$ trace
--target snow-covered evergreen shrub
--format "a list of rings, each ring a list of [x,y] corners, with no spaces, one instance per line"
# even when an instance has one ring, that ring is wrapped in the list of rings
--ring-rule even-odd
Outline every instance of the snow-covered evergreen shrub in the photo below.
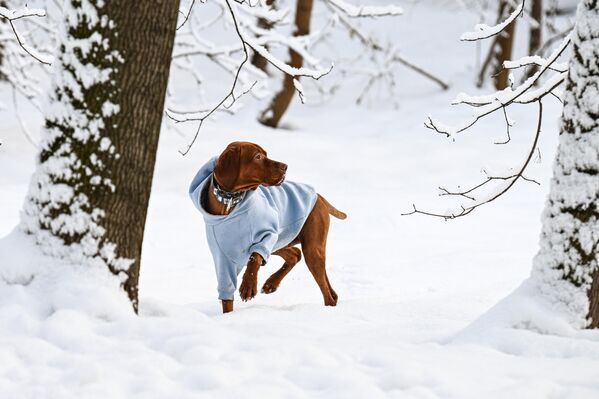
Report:
[[[123,60],[119,53],[111,48],[111,38],[115,35],[114,24],[103,12],[104,1],[80,0],[71,0],[64,3],[64,19],[59,36],[59,47],[54,64],[53,83],[45,113],[45,126],[42,136],[39,164],[32,179],[22,215],[22,227],[27,232],[33,234],[45,253],[62,258],[74,263],[107,265],[113,270],[124,270],[130,265],[130,260],[118,258],[115,254],[115,246],[103,239],[105,230],[101,224],[107,210],[98,208],[92,199],[112,194],[115,188],[111,181],[111,170],[105,167],[107,159],[119,156],[104,130],[119,111],[119,106],[112,101],[118,89],[114,79]]]
[[[549,196],[543,218],[543,227],[540,250],[534,261],[533,278],[544,293],[560,307],[564,307],[571,316],[573,324],[579,327],[599,326],[599,272],[599,64],[599,0],[583,0],[579,5],[575,28],[572,34],[573,53],[566,84],[562,122],[559,144]]]

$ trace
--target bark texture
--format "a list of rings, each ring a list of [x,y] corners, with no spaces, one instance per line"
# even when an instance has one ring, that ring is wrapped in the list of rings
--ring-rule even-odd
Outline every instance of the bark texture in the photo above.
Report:
[[[158,0],[151,2],[134,2],[126,0],[70,0],[65,3],[65,27],[59,38],[60,48],[43,138],[40,162],[31,184],[22,219],[25,230],[36,235],[37,241],[46,252],[74,263],[104,265],[119,277],[136,311],[138,303],[138,284],[143,237],[176,27],[179,0]]]
[[[544,214],[540,250],[535,259],[533,276],[541,289],[556,305],[564,308],[567,314],[572,316],[572,323],[580,327],[599,327],[599,143],[599,0],[584,0],[580,3],[572,37],[573,51],[566,83],[560,138],[549,197]]]
[[[276,95],[271,102],[269,106],[262,114],[259,120],[262,124],[272,127],[277,127],[282,117],[288,108],[295,91],[292,76],[285,75],[282,88]],[[297,0],[295,23],[296,29],[293,36],[302,36],[310,33],[310,24],[313,5],[313,0]],[[289,50],[290,60],[288,65],[295,68],[301,68],[303,64],[303,59],[301,55],[291,49]]]
[[[536,55],[541,46],[542,37],[543,17],[543,0],[532,0],[531,9],[531,17],[539,24],[536,26],[531,25],[529,33],[529,38],[528,55]],[[527,69],[526,77],[528,78],[535,74],[538,70],[538,66],[532,66]]]
[[[502,90],[509,86],[508,78],[509,76],[509,71],[503,69],[503,62],[512,58],[513,43],[517,18],[503,30],[500,34],[496,35],[478,77],[478,86],[481,87],[484,83],[487,76],[492,75],[494,86],[497,90]],[[497,23],[500,23],[508,18],[515,8],[510,0],[500,0]]]
[[[119,28],[119,34],[114,40],[114,46],[118,49],[125,61],[118,74],[117,83],[119,90],[115,99],[121,108],[114,125],[108,127],[107,133],[121,157],[112,159],[107,165],[113,174],[113,184],[117,187],[113,195],[99,197],[99,207],[106,210],[106,239],[117,245],[120,256],[135,260],[129,269],[124,286],[131,300],[137,306],[140,263],[143,238],[158,143],[170,68],[179,6],[179,0],[156,0],[152,2],[132,2],[128,0],[112,1],[108,3],[111,17]]]
[[[6,75],[4,74],[2,70],[2,66],[5,61],[5,57],[4,54],[5,50],[4,45],[2,41],[0,41],[0,81],[6,81],[7,79]],[[5,19],[0,18],[0,33],[6,32],[7,34],[10,29],[8,26],[8,24]],[[3,7],[7,8],[7,5],[5,1],[0,0],[0,6]]]
[[[266,72],[268,71],[268,61],[263,56],[256,52],[252,54],[251,62],[254,66],[263,71]],[[258,27],[265,30],[269,30],[272,29],[273,25],[268,19],[260,17],[258,20]],[[273,0],[266,0],[266,5],[272,7],[276,1]]]

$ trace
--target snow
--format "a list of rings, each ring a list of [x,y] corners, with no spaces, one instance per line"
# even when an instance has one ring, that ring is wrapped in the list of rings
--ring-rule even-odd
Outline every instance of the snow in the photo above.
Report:
[[[482,95],[473,88],[474,49],[457,41],[462,30],[478,18],[446,2],[427,1],[406,5],[404,18],[420,22],[382,25],[392,37],[401,38],[400,48],[428,69],[443,62],[444,77],[454,83],[449,91],[441,92],[407,69],[400,74],[401,94],[397,110],[377,104],[362,109],[352,105],[360,84],[346,76],[348,83],[327,106],[301,105],[297,98],[282,123],[287,129],[271,130],[254,121],[264,103],[250,101],[238,114],[207,121],[195,146],[185,158],[176,151],[193,135],[195,126],[180,125],[183,137],[165,129],[161,139],[146,230],[141,273],[140,316],[135,316],[114,278],[102,267],[79,268],[49,260],[20,230],[15,230],[34,166],[35,150],[20,133],[5,86],[0,86],[0,99],[9,108],[2,113],[0,159],[0,324],[0,398],[229,398],[233,397],[288,398],[596,398],[599,394],[599,332],[575,330],[560,309],[542,298],[529,277],[541,227],[540,220],[557,143],[560,104],[549,96],[544,102],[545,117],[541,139],[542,162],[533,164],[529,175],[543,185],[520,184],[499,201],[463,219],[448,222],[422,216],[400,217],[414,202],[420,207],[444,209],[452,198],[437,197],[437,186],[466,187],[481,180],[480,167],[495,171],[517,163],[529,147],[536,124],[530,106],[515,105],[509,115],[515,122],[510,145],[492,145],[506,136],[503,115],[488,116],[454,144],[421,126],[429,112],[452,124],[462,116],[448,103],[462,90]],[[288,179],[309,183],[349,217],[344,221],[332,220],[328,243],[327,270],[341,301],[336,308],[323,307],[321,294],[302,260],[274,293],[243,303],[237,298],[235,312],[222,316],[216,296],[216,280],[201,218],[186,195],[187,185],[198,167],[232,140],[249,140],[262,144],[272,158],[289,163]],[[29,105],[26,123],[31,132],[38,132],[42,122]],[[260,284],[283,262],[275,258],[260,271]],[[191,93],[197,89],[187,81],[178,81]],[[213,90],[227,90],[228,85],[215,84]],[[312,87],[302,80],[310,100]],[[446,24],[448,12],[458,23]],[[524,55],[525,40],[516,49]]]

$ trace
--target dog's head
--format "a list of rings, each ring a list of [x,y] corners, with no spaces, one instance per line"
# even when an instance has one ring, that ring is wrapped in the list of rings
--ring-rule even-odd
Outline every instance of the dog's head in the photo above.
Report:
[[[229,144],[217,160],[214,171],[215,177],[218,183],[227,191],[235,192],[253,189],[261,185],[268,186],[279,185],[284,181],[287,168],[286,164],[269,159],[265,150],[253,143],[247,142],[234,142]]]

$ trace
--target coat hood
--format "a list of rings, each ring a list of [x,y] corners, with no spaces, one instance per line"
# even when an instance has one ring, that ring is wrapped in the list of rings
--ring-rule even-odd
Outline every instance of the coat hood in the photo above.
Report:
[[[206,223],[211,224],[219,223],[227,219],[232,218],[241,213],[247,208],[249,199],[255,190],[251,190],[246,193],[242,201],[227,215],[215,215],[207,212],[203,207],[201,203],[201,194],[206,184],[210,184],[210,180],[218,158],[216,156],[211,159],[199,169],[192,181],[189,188],[189,194],[192,201],[195,206],[202,214]]]

